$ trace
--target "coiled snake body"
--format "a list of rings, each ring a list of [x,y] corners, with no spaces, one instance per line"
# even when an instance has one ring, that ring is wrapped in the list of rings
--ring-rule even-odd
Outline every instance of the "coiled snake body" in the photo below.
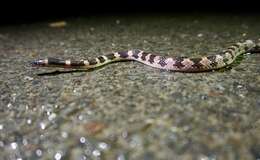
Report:
[[[245,53],[251,53],[260,52],[260,46],[255,44],[252,40],[247,40],[241,43],[236,43],[219,53],[214,55],[201,57],[197,58],[179,57],[170,57],[160,56],[152,53],[148,53],[137,49],[127,51],[117,52],[106,55],[101,56],[93,59],[88,59],[76,61],[74,60],[64,60],[53,58],[41,59],[33,61],[32,64],[34,66],[58,67],[67,68],[86,68],[86,69],[99,67],[111,62],[127,60],[132,60],[137,61],[150,66],[161,69],[168,70],[183,72],[200,72],[218,69],[226,66],[230,64],[235,60],[238,55]]]

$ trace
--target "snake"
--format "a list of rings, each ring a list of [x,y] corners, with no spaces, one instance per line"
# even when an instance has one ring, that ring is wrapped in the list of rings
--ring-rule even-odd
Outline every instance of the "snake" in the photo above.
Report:
[[[31,62],[32,65],[38,67],[58,67],[65,68],[88,69],[94,69],[98,67],[103,66],[109,63],[121,61],[137,61],[149,66],[160,69],[165,70],[180,72],[201,72],[214,70],[222,68],[227,66],[233,63],[239,55],[246,53],[260,53],[260,44],[257,44],[251,40],[246,40],[243,42],[238,42],[231,45],[225,49],[213,55],[204,56],[198,57],[172,57],[160,56],[159,54],[147,52],[138,49],[134,49],[125,51],[114,52],[109,54],[100,56],[96,58],[90,58],[78,60],[66,60],[55,58],[49,57],[51,58],[41,59],[35,60]]]

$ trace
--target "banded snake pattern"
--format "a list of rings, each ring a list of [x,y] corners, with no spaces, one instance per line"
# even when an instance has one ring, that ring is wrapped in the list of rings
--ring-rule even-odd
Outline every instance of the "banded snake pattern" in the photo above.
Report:
[[[90,59],[80,60],[65,60],[54,58],[49,58],[36,60],[32,62],[32,66],[57,67],[68,68],[87,69],[99,67],[112,62],[130,60],[137,61],[149,66],[161,69],[182,72],[200,72],[213,70],[221,68],[229,65],[234,62],[235,59],[240,55],[246,53],[260,53],[260,44],[256,44],[251,40],[247,40],[245,41],[236,43],[228,47],[224,50],[214,55],[204,56],[196,58],[182,57],[166,57],[136,49],[133,50],[116,52]]]

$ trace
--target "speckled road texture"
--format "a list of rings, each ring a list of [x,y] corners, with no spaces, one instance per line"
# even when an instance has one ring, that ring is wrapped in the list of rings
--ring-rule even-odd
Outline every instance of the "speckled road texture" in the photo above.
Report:
[[[152,68],[136,62],[123,62],[110,64],[95,70],[70,72],[68,68],[64,70],[53,68],[33,68],[29,64],[32,60],[47,57],[54,57],[68,59],[78,59],[97,56],[115,51],[126,50],[138,48],[146,51],[157,52],[167,56],[192,56],[207,55],[218,51],[232,43],[248,39],[256,40],[260,38],[260,16],[244,16],[224,15],[220,16],[200,15],[187,16],[181,15],[149,15],[144,16],[136,16],[84,17],[72,19],[61,19],[67,22],[65,26],[49,26],[50,21],[46,21],[29,24],[0,26],[0,91],[1,95],[0,104],[0,156],[4,159],[70,159],[83,160],[87,159],[148,160],[255,160],[260,158],[260,54],[241,55],[231,67],[213,72],[195,73],[175,73]]]

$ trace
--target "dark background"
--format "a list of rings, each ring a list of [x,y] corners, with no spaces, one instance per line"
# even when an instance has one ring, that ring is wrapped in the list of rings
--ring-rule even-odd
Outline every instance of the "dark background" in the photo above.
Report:
[[[152,14],[173,14],[177,13],[186,14],[200,13],[205,14],[230,14],[255,15],[260,13],[260,7],[259,2],[251,0],[208,0],[210,1],[196,0],[192,1],[186,0],[127,0],[108,0],[76,1],[70,0],[72,1],[36,1],[6,1],[1,3],[0,8],[0,14],[1,24],[6,24],[29,23],[45,20],[54,19],[73,17],[95,15],[99,16],[112,15],[117,15]]]

